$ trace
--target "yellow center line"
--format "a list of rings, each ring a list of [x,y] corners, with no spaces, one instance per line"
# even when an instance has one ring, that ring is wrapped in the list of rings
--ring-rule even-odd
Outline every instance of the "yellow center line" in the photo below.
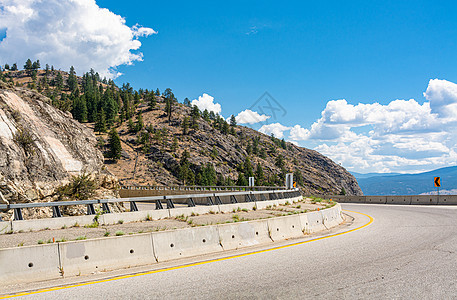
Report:
[[[343,210],[345,211],[362,215],[369,218],[369,222],[359,227],[346,231],[304,241],[271,248],[262,250],[220,258],[203,261],[172,267],[155,270],[133,274],[114,277],[106,279],[98,280],[75,284],[55,287],[33,291],[24,292],[0,296],[0,299],[4,299],[22,296],[37,294],[54,291],[78,287],[90,285],[98,283],[108,282],[117,280],[130,278],[147,275],[179,269],[201,265],[216,262],[258,254],[290,247],[304,244],[329,238],[338,236],[356,231],[368,226],[375,220],[372,217],[366,214],[359,212],[347,210]]]

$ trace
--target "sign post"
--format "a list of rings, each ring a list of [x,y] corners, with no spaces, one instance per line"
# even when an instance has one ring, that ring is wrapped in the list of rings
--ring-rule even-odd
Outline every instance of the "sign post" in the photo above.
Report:
[[[293,173],[287,173],[286,176],[286,188],[288,189],[292,189],[293,187]]]
[[[249,177],[249,187],[254,187],[255,183],[254,185],[254,177]]]
[[[440,178],[441,177],[434,177],[434,184],[437,189],[437,194],[439,197],[439,188],[441,187]]]

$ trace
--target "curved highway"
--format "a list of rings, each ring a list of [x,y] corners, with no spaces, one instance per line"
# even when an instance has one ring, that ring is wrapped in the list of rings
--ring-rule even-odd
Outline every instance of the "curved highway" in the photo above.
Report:
[[[43,290],[23,297],[45,299],[115,299],[119,298],[140,299],[162,298],[173,299],[228,299],[251,298],[257,299],[272,298],[288,299],[293,298],[342,298],[346,299],[361,298],[457,298],[457,206],[412,206],[341,204],[346,213],[356,218],[350,225],[343,226],[332,234],[358,229],[350,232],[288,247],[253,254],[188,266],[173,268],[147,274],[98,282],[94,279],[86,278],[86,283],[70,288],[67,284],[55,290]],[[236,255],[243,252],[232,252],[210,257],[201,257],[194,259],[200,261]],[[174,264],[173,263],[150,266],[148,270],[168,267]],[[368,226],[362,227],[370,222],[369,217],[354,212],[365,213],[374,219]],[[293,240],[279,245],[295,243],[302,240]]]

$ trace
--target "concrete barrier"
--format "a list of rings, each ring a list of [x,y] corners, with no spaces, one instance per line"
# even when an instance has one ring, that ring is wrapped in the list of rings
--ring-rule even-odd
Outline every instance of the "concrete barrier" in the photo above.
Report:
[[[273,207],[274,206],[276,205],[277,206],[279,205],[279,201],[277,200],[267,200],[265,201],[259,201],[255,202],[256,207],[259,211],[261,209],[265,209],[269,206]]]
[[[233,210],[237,211],[239,209],[237,208],[242,209],[253,210],[253,207],[256,207],[256,203],[254,202],[242,202],[244,203],[240,203],[228,204],[218,205],[219,209],[219,212],[224,213],[234,212],[233,211]]]
[[[267,220],[256,220],[245,222],[217,225],[219,237],[220,242],[224,250],[232,250],[244,247],[273,242],[269,235],[268,225]]]
[[[387,197],[385,196],[365,196],[365,203],[385,204],[386,204],[387,200]]]
[[[397,204],[410,205],[411,203],[411,196],[387,196],[386,199],[386,204]]]
[[[71,227],[76,224],[82,226],[92,224],[94,220],[95,215],[86,215],[82,216],[77,216],[54,218],[23,220],[12,221],[12,229],[14,232],[23,231],[35,231],[42,230],[47,228],[52,229],[59,229],[65,227]]]
[[[321,212],[324,226],[328,229],[338,226],[341,222],[342,221],[341,214],[341,209],[340,204],[336,204],[333,208],[329,209],[322,210]]]
[[[348,196],[346,197],[347,201],[347,202],[352,203],[365,203],[366,199],[365,200],[365,196]]]
[[[287,216],[271,218],[267,220],[270,236],[273,241],[285,240],[291,238],[303,237],[303,232],[301,227],[300,216],[298,215],[291,215]]]
[[[170,209],[169,210],[170,217],[176,217],[182,215],[189,216],[193,214],[206,214],[212,212],[219,212],[219,207],[216,205],[207,205],[209,206],[204,206],[186,207]],[[252,205],[251,208],[252,210]]]
[[[0,234],[3,234],[8,233],[12,231],[12,221],[3,221],[1,222],[0,223]]]
[[[59,243],[61,265],[64,272],[64,276],[72,276],[92,273],[98,271],[102,271],[155,263],[156,261],[153,251],[151,233],[145,234],[138,234],[126,236],[115,237]]]
[[[457,196],[455,195],[440,195],[438,198],[438,205],[457,205]]]
[[[58,244],[48,244],[44,245],[28,246],[14,248],[0,249],[0,284],[13,284],[34,281],[56,279],[61,277],[59,258]]]
[[[100,216],[100,223],[105,224],[115,224],[122,220],[124,222],[129,223],[127,222],[145,221],[146,219],[151,220],[157,220],[166,218],[170,217],[170,210],[166,209],[162,209],[160,210],[156,210],[138,211],[118,213],[113,213],[105,214]]]
[[[218,231],[216,226],[206,226],[204,227],[198,227],[159,232],[152,233],[152,237],[155,257],[159,262],[186,257],[199,255],[221,251],[223,250],[222,246],[220,245]]]
[[[306,214],[307,218],[308,225],[306,226],[302,226],[308,231],[306,233],[310,234],[315,232],[322,231],[327,229],[324,225],[323,219],[321,211],[315,211]]]
[[[437,205],[438,203],[438,197],[434,195],[425,195],[423,196],[411,196],[411,205]]]

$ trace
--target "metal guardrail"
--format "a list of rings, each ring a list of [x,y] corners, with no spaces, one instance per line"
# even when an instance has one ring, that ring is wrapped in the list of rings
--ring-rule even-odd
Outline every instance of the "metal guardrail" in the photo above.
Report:
[[[27,203],[5,204],[0,204],[0,210],[14,210],[14,220],[23,220],[22,209],[44,207],[51,207],[53,212],[53,217],[62,217],[59,207],[65,206],[86,205],[88,215],[96,215],[95,204],[100,204],[104,213],[111,213],[108,203],[113,203],[130,202],[130,211],[138,211],[136,202],[156,203],[156,209],[164,209],[164,203],[166,203],[166,209],[175,208],[175,204],[187,204],[190,208],[199,205],[216,205],[223,204],[220,197],[228,197],[229,203],[248,202],[283,199],[301,196],[299,190],[295,189],[288,190],[284,189],[277,189],[265,191],[241,191],[221,193],[205,194],[168,195],[162,196],[141,197],[123,198],[118,198],[91,200],[70,201],[50,202]]]
[[[121,186],[120,188],[123,190],[157,190],[164,191],[162,190],[177,191],[225,191],[223,190],[230,191],[259,191],[282,190],[286,190],[286,187],[281,187],[259,186]]]

